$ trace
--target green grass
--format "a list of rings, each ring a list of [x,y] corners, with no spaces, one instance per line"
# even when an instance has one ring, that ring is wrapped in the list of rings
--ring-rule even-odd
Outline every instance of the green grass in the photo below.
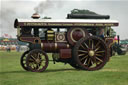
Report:
[[[20,57],[22,53],[14,52],[9,53],[5,52],[0,52],[0,85],[128,85],[128,55],[120,56],[113,56],[110,61],[110,62],[107,63],[104,68],[98,71],[89,71],[77,70],[73,68],[69,65],[68,64],[64,65],[63,63],[58,63],[54,64],[51,62],[50,62],[48,67],[45,72],[38,73],[32,72],[28,72],[22,69],[22,68],[20,65]]]

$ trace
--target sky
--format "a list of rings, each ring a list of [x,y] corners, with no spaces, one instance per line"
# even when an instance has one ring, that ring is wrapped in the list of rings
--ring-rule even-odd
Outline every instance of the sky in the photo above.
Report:
[[[46,16],[52,17],[54,19],[62,19],[66,18],[66,16],[71,10],[75,8],[80,9],[87,9],[95,12],[99,14],[108,15],[110,15],[112,20],[117,20],[119,21],[119,25],[118,27],[114,27],[114,29],[120,37],[122,39],[128,39],[128,27],[127,29],[128,19],[128,0],[48,0],[48,3],[46,3],[46,0],[0,0],[0,37],[5,33],[7,33],[13,37],[16,37],[16,28],[15,30],[13,26],[14,24],[14,20],[17,18],[31,18],[31,15],[37,11],[34,10],[38,9],[41,17]]]

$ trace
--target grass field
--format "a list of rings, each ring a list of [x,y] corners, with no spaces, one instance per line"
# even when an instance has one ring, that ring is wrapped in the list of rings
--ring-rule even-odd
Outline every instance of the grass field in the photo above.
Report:
[[[122,56],[113,56],[110,61],[110,62],[107,63],[104,68],[98,71],[87,71],[77,70],[73,68],[69,65],[68,64],[64,65],[63,63],[58,63],[54,64],[51,62],[50,62],[48,67],[45,72],[40,73],[28,72],[22,69],[22,68],[20,65],[20,57],[22,53],[14,52],[9,53],[5,52],[0,52],[0,85],[128,85],[128,55]],[[49,55],[50,57],[50,54]]]

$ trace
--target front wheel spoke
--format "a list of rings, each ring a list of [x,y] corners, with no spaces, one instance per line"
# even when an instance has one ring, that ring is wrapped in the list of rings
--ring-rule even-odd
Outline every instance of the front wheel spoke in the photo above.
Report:
[[[86,51],[82,50],[78,50],[78,52],[89,53]]]
[[[38,52],[38,57],[36,58],[40,59],[41,54],[39,53]]]
[[[34,68],[35,69],[37,65],[38,64],[33,64]]]
[[[101,62],[103,62],[103,60],[99,59],[101,58],[96,57],[97,60]]]
[[[88,57],[88,55],[84,56],[82,59],[81,57],[81,61]]]
[[[31,68],[35,68],[34,63],[31,63]]]
[[[40,66],[40,64],[37,64],[37,68],[41,67]]]
[[[31,59],[32,58],[36,61],[35,57],[31,55]]]
[[[35,60],[31,58],[29,60],[30,62],[34,62]]]

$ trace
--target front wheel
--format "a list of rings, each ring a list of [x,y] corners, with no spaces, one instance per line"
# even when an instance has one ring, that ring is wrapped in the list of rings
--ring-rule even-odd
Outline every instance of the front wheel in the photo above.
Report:
[[[85,37],[79,40],[76,44],[74,48],[73,53],[74,55],[73,56],[76,62],[79,66],[80,67],[85,70],[92,71],[100,69],[103,67],[104,67],[104,66],[108,60],[108,49],[105,43],[101,38],[93,36],[89,36],[91,37]]]
[[[41,50],[35,49],[37,50],[34,50],[30,51],[26,59],[27,66],[30,71],[35,72],[42,72],[43,71],[47,68],[49,61],[47,54]]]

